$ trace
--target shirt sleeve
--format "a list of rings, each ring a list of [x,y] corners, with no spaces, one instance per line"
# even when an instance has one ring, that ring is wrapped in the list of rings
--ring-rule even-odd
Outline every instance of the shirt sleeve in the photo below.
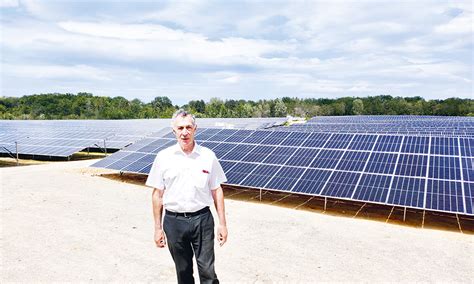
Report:
[[[227,181],[224,171],[217,158],[214,155],[213,162],[211,171],[210,184],[210,190],[214,190],[221,186],[221,184]]]
[[[165,189],[165,185],[164,184],[162,167],[160,167],[161,161],[160,156],[162,156],[158,154],[155,159],[151,168],[150,172],[146,181],[146,185],[155,188],[163,190]]]

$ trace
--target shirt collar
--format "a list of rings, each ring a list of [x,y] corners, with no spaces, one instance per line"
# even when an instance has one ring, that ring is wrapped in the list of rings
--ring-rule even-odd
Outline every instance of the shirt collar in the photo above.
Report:
[[[198,145],[198,144],[195,140],[194,142],[195,144],[193,149],[189,156],[192,155],[197,154],[195,155],[200,155],[201,153],[202,146]],[[174,147],[175,147],[175,153],[178,152],[186,156],[188,156],[188,154],[184,153],[180,146],[178,142],[177,142]]]

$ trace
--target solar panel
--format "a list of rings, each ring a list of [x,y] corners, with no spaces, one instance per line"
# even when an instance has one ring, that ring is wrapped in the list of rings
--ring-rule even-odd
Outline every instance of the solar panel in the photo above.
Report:
[[[364,168],[367,162],[368,156],[371,154],[368,152],[364,152],[348,151],[346,152],[345,152],[340,161],[337,167],[338,170],[355,171],[362,171]]]
[[[286,161],[285,165],[295,166],[299,166],[304,167],[310,164],[314,159],[314,157],[316,157],[320,150],[313,148],[300,148],[296,150],[294,154],[290,156],[290,158]]]
[[[214,153],[215,153],[217,158],[222,159],[222,157],[229,153],[239,144],[234,144],[223,143],[216,145],[213,149]],[[239,158],[239,155],[237,155],[237,158]],[[231,160],[233,159],[228,159]],[[239,153],[241,153],[240,151]]]
[[[397,205],[419,208],[423,208],[424,197],[425,187],[426,180],[420,178],[402,177],[394,176],[387,203]]]
[[[458,155],[458,150],[457,139],[450,137],[433,137],[431,140],[431,149],[430,153],[432,154],[445,155]]]
[[[360,176],[360,173],[350,172],[334,171],[332,175],[328,181],[321,194],[327,196],[347,198],[351,197],[356,186],[356,184]]]
[[[242,161],[251,162],[259,162],[264,160],[270,153],[274,151],[276,147],[272,146],[263,145],[259,145],[255,147],[249,152],[245,156],[242,160]]]
[[[302,146],[305,147],[313,147],[315,148],[324,146],[328,140],[328,139],[331,135],[332,134],[316,133],[311,133],[307,139],[304,142]]]
[[[271,164],[275,164],[280,165],[285,163],[294,153],[298,149],[291,147],[281,146],[283,147],[276,147],[271,154],[266,157],[262,162],[262,163]]]
[[[380,136],[375,146],[374,151],[387,152],[399,152],[400,147],[402,140],[403,136],[391,136],[384,135]]]
[[[290,192],[293,187],[303,173],[305,169],[301,168],[283,166],[272,178],[269,182],[265,187],[269,189],[280,190]]]
[[[430,156],[430,160],[429,175],[430,178],[442,179],[451,180],[460,180],[460,172],[459,159],[454,157],[444,156]]]
[[[229,184],[238,185],[257,167],[257,164],[249,163],[234,163],[236,164],[232,167],[232,171],[226,172],[227,179],[228,179],[227,183]]]
[[[348,148],[348,149],[355,150],[371,150],[377,139],[377,135],[355,135],[354,139],[351,142]]]
[[[217,141],[234,142],[240,142],[244,140],[249,135],[251,131],[249,130],[239,130],[229,136],[227,139],[223,140],[219,140]]]
[[[463,171],[462,170],[463,176],[463,180],[467,181],[474,182],[474,158],[463,158],[461,159],[462,163],[462,167]]]
[[[238,131],[239,130],[231,129],[224,129],[211,136],[206,140],[208,141],[224,141],[230,137]]]
[[[397,165],[395,173],[396,175],[405,176],[417,176],[422,177],[426,176],[427,167],[427,163],[428,157],[424,155],[400,154]]]
[[[352,198],[358,200],[369,201],[381,203],[385,203],[390,189],[390,185],[392,177],[390,176],[371,174],[363,174],[360,181],[358,186],[353,195]]]
[[[287,146],[291,146],[296,147],[300,146],[307,140],[310,135],[310,133],[306,133],[292,132],[284,139],[280,145]]]
[[[474,214],[474,183],[465,182],[463,185],[464,185],[464,192],[466,207],[466,213],[469,214]]]
[[[464,211],[462,190],[460,182],[454,181],[428,179],[427,193],[426,198],[426,208],[444,211],[453,212],[462,212]]]
[[[328,169],[335,169],[340,159],[344,152],[339,150],[328,150],[322,149],[318,154],[311,164],[311,167],[315,168]]]
[[[461,153],[462,156],[465,156],[474,157],[474,139],[470,138],[459,138]]]
[[[394,171],[396,165],[397,155],[398,154],[388,153],[381,153],[373,152],[369,159],[367,163],[366,171],[369,173],[375,173],[392,174]]]
[[[325,145],[325,148],[338,149],[345,149],[351,141],[354,135],[350,134],[333,134],[329,139]]]
[[[247,144],[240,144],[234,145],[230,144],[232,148],[232,149],[222,156],[222,159],[227,160],[239,161],[241,160],[250,152],[256,147],[255,145]],[[222,144],[225,145],[229,145],[227,144]]]
[[[312,195],[320,195],[321,191],[326,183],[332,171],[325,170],[307,169],[301,177],[297,183],[292,190],[294,192],[311,194]]]
[[[272,165],[264,165],[260,164],[250,173],[249,173],[245,179],[240,182],[240,185],[252,187],[264,187],[268,182],[275,174],[279,169],[280,166]]]
[[[268,136],[273,132],[267,131],[256,131],[252,133],[251,133],[248,137],[241,142],[245,143],[259,143],[264,140],[267,136]]]
[[[276,131],[269,136],[268,136],[264,139],[261,142],[262,145],[279,145],[287,138],[290,133],[288,132],[278,132]]]

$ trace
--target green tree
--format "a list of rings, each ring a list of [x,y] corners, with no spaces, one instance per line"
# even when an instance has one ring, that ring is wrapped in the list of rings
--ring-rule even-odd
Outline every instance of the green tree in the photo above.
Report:
[[[193,113],[199,113],[204,114],[206,110],[206,105],[204,101],[202,100],[193,100],[189,101],[188,105]]]
[[[274,113],[275,117],[283,117],[287,115],[287,108],[285,104],[282,100],[283,99],[276,99],[274,109]]]
[[[224,103],[221,99],[217,98],[211,98],[209,102],[206,106],[206,111],[207,117],[225,117],[222,115],[226,112]]]
[[[360,99],[355,99],[353,102],[353,106],[352,111],[353,109],[353,114],[357,115],[361,115],[364,114],[364,104],[362,100]]]

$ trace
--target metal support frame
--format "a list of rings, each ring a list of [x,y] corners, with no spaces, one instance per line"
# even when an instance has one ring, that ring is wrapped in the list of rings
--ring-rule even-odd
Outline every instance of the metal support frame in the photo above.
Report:
[[[259,191],[259,201],[262,201],[262,188],[260,188]]]
[[[456,217],[459,229],[461,233],[463,233],[459,218],[458,214],[456,214]]]
[[[96,143],[94,145],[98,147],[104,154],[106,157],[107,155],[106,139],[106,138],[103,139],[104,147],[102,147]],[[88,150],[88,156],[89,154],[89,147],[87,148]]]
[[[364,203],[356,213],[353,217],[353,218],[357,217],[357,216],[360,212],[366,205],[368,203]]]
[[[17,166],[19,166],[19,158],[18,147],[18,143],[19,142],[15,141],[16,154],[16,158]]]
[[[424,228],[425,216],[425,214],[426,210],[423,210],[422,226],[422,228]]]
[[[408,208],[404,207],[404,212],[403,219],[404,223],[406,219],[406,213],[407,209]]]
[[[300,204],[293,208],[293,209],[297,209],[303,206],[309,202],[315,197],[313,196],[312,195],[309,199]]]
[[[389,215],[386,220],[386,223],[388,223],[388,220],[389,222],[391,216],[393,212],[395,207],[393,205],[392,208],[389,214]]]
[[[326,211],[327,203],[327,197],[324,197],[325,202],[324,203],[324,211]]]
[[[107,155],[107,151],[106,142],[106,138],[103,139],[104,145],[104,151],[106,157]]]
[[[286,198],[292,195],[291,193],[290,193],[286,195],[281,198],[278,199],[270,203],[270,204],[274,204],[281,201]]]
[[[17,166],[19,165],[18,152],[17,150],[16,157],[15,156],[9,149],[3,146],[0,146],[1,148],[5,149],[8,155],[14,159],[16,159],[17,165]]]

